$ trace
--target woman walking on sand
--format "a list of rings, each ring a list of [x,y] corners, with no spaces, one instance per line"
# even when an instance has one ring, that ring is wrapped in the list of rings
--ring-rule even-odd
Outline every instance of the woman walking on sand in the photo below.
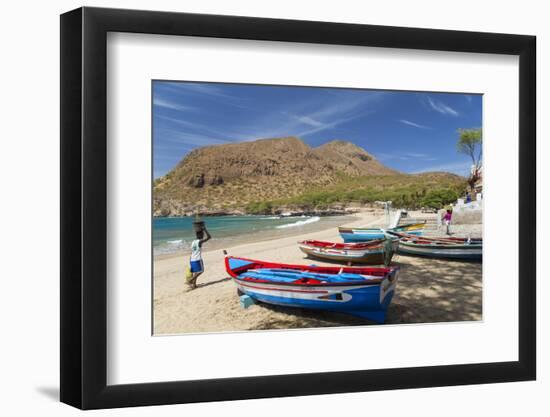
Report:
[[[192,241],[191,245],[191,249],[190,266],[191,277],[188,282],[188,284],[191,290],[197,288],[196,282],[198,278],[204,271],[204,266],[202,258],[202,245],[206,242],[211,239],[211,236],[205,227],[204,229],[196,232],[196,239]]]
[[[443,221],[446,227],[446,234],[449,235],[450,235],[450,227],[452,216],[452,211],[451,209],[447,209],[445,214],[443,218]]]

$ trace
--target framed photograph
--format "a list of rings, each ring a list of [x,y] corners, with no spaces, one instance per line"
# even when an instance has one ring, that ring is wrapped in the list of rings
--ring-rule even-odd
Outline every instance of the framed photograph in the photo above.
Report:
[[[532,380],[536,377],[535,37],[530,36],[226,16],[92,8],[82,8],[61,15],[61,401],[85,409],[305,395]]]

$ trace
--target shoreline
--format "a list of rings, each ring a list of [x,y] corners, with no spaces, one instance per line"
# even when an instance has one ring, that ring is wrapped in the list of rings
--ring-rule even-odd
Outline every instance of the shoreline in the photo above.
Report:
[[[188,261],[184,255],[171,255],[161,259],[154,257],[153,295],[153,335],[170,335],[188,333],[241,331],[248,330],[283,329],[362,325],[373,325],[370,321],[343,314],[257,304],[245,309],[241,308],[235,286],[225,270],[223,253],[220,248],[203,251],[205,271],[198,279],[198,288],[189,292],[184,279],[184,270]],[[454,321],[477,321],[482,319],[481,303],[482,291],[482,264],[478,264],[395,255],[393,264],[401,266],[400,282],[389,310],[386,324],[411,323],[428,323]],[[297,240],[310,239],[339,241],[337,227],[299,234],[299,239],[294,235],[269,240],[241,243],[230,247],[232,255],[292,264],[314,263],[319,265],[330,264],[316,259],[309,259],[298,249]],[[349,227],[384,225],[385,216],[379,213],[362,212],[355,215],[356,219],[344,224]]]
[[[198,215],[201,217],[220,217],[243,216],[276,216],[292,218],[294,217],[309,216],[329,217],[340,216],[350,216],[361,212],[361,209],[355,209],[351,210],[337,210],[315,211],[292,211],[292,214],[285,216],[280,212],[270,213],[257,213],[235,212],[202,212]],[[189,214],[161,216],[163,215],[152,215],[153,219],[172,218],[184,218],[195,217],[196,213],[194,212]]]
[[[328,224],[321,221],[304,225],[299,227],[284,229],[276,229],[260,231],[240,235],[230,238],[220,239],[216,241],[214,236],[212,241],[208,243],[202,253],[204,254],[212,251],[216,251],[222,249],[230,249],[242,245],[253,243],[259,243],[276,239],[281,239],[291,237],[298,237],[303,241],[308,234],[325,231],[340,226],[344,226],[353,225],[357,227],[357,220],[352,218],[362,218],[360,212],[343,216],[337,215],[324,217],[349,217],[341,220],[347,220],[336,226],[333,224]],[[181,249],[168,253],[153,254],[154,261],[187,256],[191,253],[189,249]],[[301,216],[291,216],[297,218],[298,220]]]

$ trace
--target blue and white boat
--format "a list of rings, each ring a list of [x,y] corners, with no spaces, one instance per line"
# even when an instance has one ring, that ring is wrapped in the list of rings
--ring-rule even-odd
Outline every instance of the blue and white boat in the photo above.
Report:
[[[394,294],[398,279],[399,267],[354,267],[290,265],[229,256],[225,256],[226,270],[237,285],[239,292],[246,294],[258,301],[275,305],[332,311],[349,314],[381,323],[385,321],[386,313]]]
[[[365,242],[378,239],[383,239],[387,236],[386,231],[391,231],[399,233],[404,233],[421,236],[424,232],[426,222],[421,223],[413,223],[401,225],[390,229],[374,228],[355,228],[339,227],[339,233],[344,241],[345,243],[360,242]]]

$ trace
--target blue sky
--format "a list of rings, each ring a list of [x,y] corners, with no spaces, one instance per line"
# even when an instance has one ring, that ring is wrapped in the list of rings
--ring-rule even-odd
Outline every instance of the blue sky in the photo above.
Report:
[[[456,152],[457,128],[482,127],[482,96],[478,95],[306,87],[270,86],[235,84],[153,81],[153,139],[154,177],[158,178],[174,167],[188,152],[198,147],[276,137],[298,136],[311,146],[317,146],[335,139],[347,140],[363,148],[389,167],[408,173],[432,171],[445,171],[466,175],[471,167],[470,159]]]

